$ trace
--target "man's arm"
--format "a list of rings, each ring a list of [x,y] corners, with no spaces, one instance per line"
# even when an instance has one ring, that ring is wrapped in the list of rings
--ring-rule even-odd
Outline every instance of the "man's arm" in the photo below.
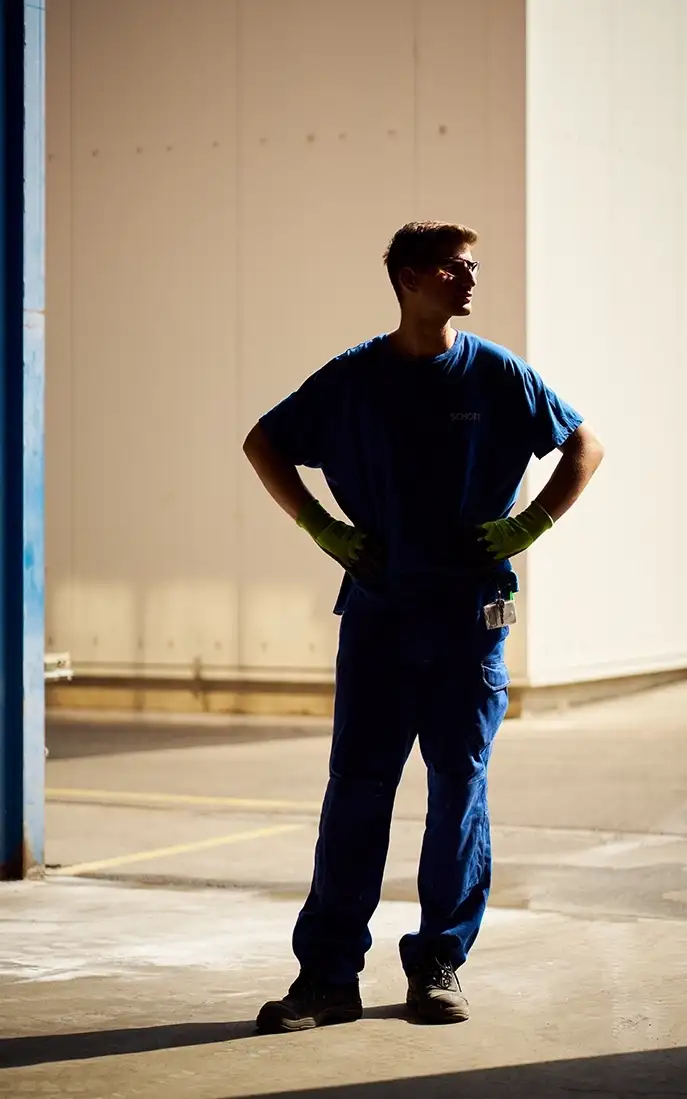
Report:
[[[335,560],[355,578],[364,581],[375,581],[383,565],[383,551],[366,534],[354,527],[333,518],[308,491],[294,464],[285,459],[272,444],[259,422],[250,431],[243,444],[243,450],[262,483],[279,506],[307,532],[320,548]]]
[[[481,540],[493,560],[503,560],[527,549],[566,512],[580,495],[602,460],[604,452],[601,444],[590,427],[582,422],[559,448],[562,454],[553,474],[542,491],[526,509],[515,517],[488,522],[481,525],[482,536]]]
[[[296,466],[286,461],[271,443],[259,422],[250,431],[243,444],[243,450],[265,488],[284,511],[293,519],[298,519],[306,506],[312,503],[313,497],[307,489],[298,472]]]
[[[604,448],[591,428],[584,421],[559,449],[562,455],[550,479],[534,501],[556,522],[568,510],[579,497],[600,464],[604,455]]]

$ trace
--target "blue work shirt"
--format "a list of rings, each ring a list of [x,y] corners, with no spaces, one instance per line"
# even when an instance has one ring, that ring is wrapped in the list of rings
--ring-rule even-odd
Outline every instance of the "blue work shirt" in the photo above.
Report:
[[[541,458],[564,443],[582,422],[582,416],[548,387],[532,367],[505,348],[469,333],[458,332],[452,348],[435,358],[405,356],[395,349],[386,334],[351,348],[311,375],[299,388],[259,419],[263,430],[277,451],[295,465],[321,469],[336,501],[355,526],[376,536],[386,549],[388,564],[382,586],[366,595],[393,604],[443,601],[485,569],[464,562],[458,550],[462,537],[477,524],[509,515],[532,454]],[[341,613],[357,584],[346,574],[334,612]],[[492,572],[513,576],[509,561],[489,565]]]

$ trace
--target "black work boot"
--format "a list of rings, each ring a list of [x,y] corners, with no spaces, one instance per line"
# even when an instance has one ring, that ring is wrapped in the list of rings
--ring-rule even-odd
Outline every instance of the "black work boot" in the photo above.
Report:
[[[272,1033],[301,1030],[329,1024],[348,1022],[362,1018],[362,1008],[358,981],[345,984],[333,984],[302,972],[291,986],[283,1000],[267,1002],[261,1009],[256,1020],[257,1029],[263,1033]]]
[[[448,962],[435,959],[415,968],[408,978],[407,1004],[423,1019],[430,1022],[443,1023],[461,1022],[469,1019],[469,1007],[467,999],[463,993],[452,965]]]

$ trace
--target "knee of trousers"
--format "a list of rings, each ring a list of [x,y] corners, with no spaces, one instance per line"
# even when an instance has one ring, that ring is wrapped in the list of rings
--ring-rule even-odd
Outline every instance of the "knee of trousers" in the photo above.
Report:
[[[430,770],[429,787],[429,803],[432,808],[452,809],[461,818],[472,815],[483,816],[486,811],[487,799],[487,784],[486,767],[481,758],[468,759],[463,767],[444,772]]]
[[[325,798],[325,807],[348,805],[359,815],[365,811],[392,807],[398,783],[397,776],[384,776],[373,774],[353,774],[347,771],[341,772],[332,768]]]

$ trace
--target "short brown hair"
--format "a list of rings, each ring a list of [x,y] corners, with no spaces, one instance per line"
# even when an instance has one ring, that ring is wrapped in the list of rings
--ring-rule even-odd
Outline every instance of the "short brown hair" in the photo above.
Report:
[[[478,241],[478,233],[464,225],[435,221],[409,222],[396,232],[384,253],[383,260],[386,267],[397,297],[401,301],[399,275],[402,268],[420,269],[442,261],[446,256],[447,252],[459,246],[472,246]]]

